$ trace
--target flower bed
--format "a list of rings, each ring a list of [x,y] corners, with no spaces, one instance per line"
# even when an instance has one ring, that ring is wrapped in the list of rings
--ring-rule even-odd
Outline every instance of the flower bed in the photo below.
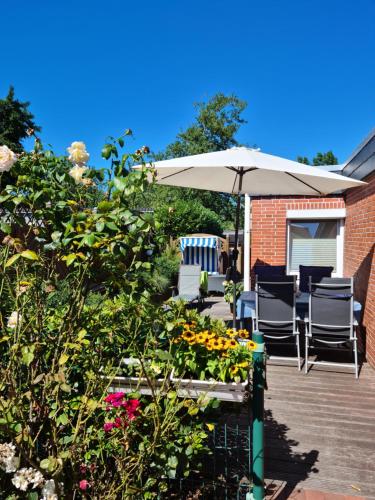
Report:
[[[181,397],[197,398],[202,394],[225,401],[234,401],[241,402],[249,398],[248,390],[250,369],[252,365],[252,351],[256,345],[248,339],[250,334],[245,330],[238,330],[219,328],[203,329],[197,321],[184,322],[174,339],[172,353],[175,367],[171,375],[171,380]]]

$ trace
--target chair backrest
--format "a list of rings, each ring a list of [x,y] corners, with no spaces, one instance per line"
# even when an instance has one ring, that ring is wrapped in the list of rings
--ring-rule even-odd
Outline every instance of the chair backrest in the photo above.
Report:
[[[254,267],[254,273],[258,278],[258,280],[262,280],[263,278],[278,277],[284,277],[286,274],[286,266],[284,265],[262,265],[256,264]]]
[[[293,333],[296,322],[296,276],[284,276],[282,277],[274,277],[259,279],[256,282],[256,327],[265,333],[269,333],[284,334]]]
[[[312,276],[312,282],[315,283],[319,282],[326,277],[330,278],[333,270],[333,266],[307,266],[299,265],[299,290],[302,292],[309,292],[309,277]]]
[[[179,295],[199,295],[200,290],[201,270],[201,265],[181,265],[179,270],[178,287],[178,291]]]
[[[346,337],[351,338],[353,333],[353,305],[354,301],[353,294],[353,278],[323,278],[316,284],[310,277],[310,299],[309,312],[310,334],[317,336]]]

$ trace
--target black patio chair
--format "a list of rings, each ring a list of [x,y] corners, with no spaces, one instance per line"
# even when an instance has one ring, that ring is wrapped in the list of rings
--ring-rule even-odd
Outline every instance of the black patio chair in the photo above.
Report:
[[[332,272],[334,268],[331,266],[307,266],[299,265],[299,292],[309,292],[309,279],[311,276],[313,284],[314,283],[320,282],[323,278],[327,277],[331,277]]]
[[[354,298],[353,297],[353,278],[322,278],[318,283],[314,283],[310,277],[309,289],[310,287],[309,312],[308,316],[305,320],[306,327],[305,334],[305,373],[308,373],[308,366],[316,364],[335,366],[343,366],[354,367],[355,377],[358,378],[358,361],[357,338],[356,332],[358,324],[354,318],[353,313]],[[308,355],[310,348],[320,348],[324,347],[338,350],[342,350],[348,344],[354,353],[354,363],[333,363],[325,361],[309,361]]]
[[[254,324],[254,328],[264,333],[265,340],[269,339],[271,344],[295,344],[297,352],[297,361],[298,369],[301,370],[301,363],[300,346],[298,324],[299,319],[296,314],[296,276],[283,276],[285,277],[256,278],[256,315]],[[295,358],[289,357],[275,356],[274,359],[285,360],[295,360]],[[290,339],[294,339],[291,343]]]

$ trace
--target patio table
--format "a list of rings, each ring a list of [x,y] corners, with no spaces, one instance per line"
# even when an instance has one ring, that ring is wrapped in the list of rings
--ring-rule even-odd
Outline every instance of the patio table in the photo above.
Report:
[[[249,318],[255,318],[256,300],[256,291],[246,291],[248,292],[243,292],[237,301],[237,319],[242,320]],[[309,292],[301,292],[296,295],[296,311],[297,315],[300,319],[304,319],[305,314],[308,312],[309,302]],[[356,320],[359,321],[360,314],[362,306],[359,302],[354,300],[353,310]]]

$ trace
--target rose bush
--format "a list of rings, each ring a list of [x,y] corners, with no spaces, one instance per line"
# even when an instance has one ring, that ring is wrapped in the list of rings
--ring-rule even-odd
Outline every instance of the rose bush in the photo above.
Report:
[[[89,156],[83,143],[75,141],[69,149],[69,157],[57,157],[37,140],[34,151],[16,157],[3,148],[0,153],[0,235],[2,243],[0,250],[0,498],[56,499],[61,498],[153,498],[167,488],[167,479],[179,473],[188,475],[191,461],[198,468],[198,456],[205,448],[206,435],[204,422],[207,402],[181,400],[167,381],[173,366],[173,311],[166,315],[163,308],[153,304],[148,274],[152,269],[148,251],[158,244],[157,228],[151,214],[144,214],[132,209],[132,199],[145,189],[151,174],[147,170],[129,173],[129,162],[140,162],[147,149],[143,148],[132,154],[119,155],[125,136],[104,145],[102,155],[112,163],[107,171],[92,170],[87,164]],[[137,359],[150,390],[150,397],[139,394],[111,394],[112,381],[119,372],[120,359],[131,356]],[[165,381],[161,391],[156,389],[156,377]]]

